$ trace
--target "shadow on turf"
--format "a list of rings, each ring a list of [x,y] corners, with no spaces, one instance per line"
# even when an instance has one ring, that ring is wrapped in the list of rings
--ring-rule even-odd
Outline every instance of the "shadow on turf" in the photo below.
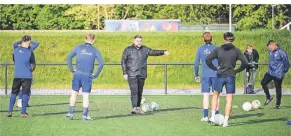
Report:
[[[69,103],[67,102],[63,102],[65,103],[57,103],[45,104],[31,105],[30,106],[30,107],[34,107],[45,106],[49,106],[60,105],[64,105]],[[8,112],[8,110],[0,110],[0,112]],[[13,112],[17,111],[21,111],[19,110],[13,110]],[[78,103],[83,103],[81,102],[75,102]],[[29,107],[28,106],[28,108],[29,108]]]
[[[291,106],[281,106],[280,109],[287,109],[291,108]]]
[[[0,112],[8,112],[8,110],[0,110]],[[13,112],[17,112],[21,110],[13,110]]]
[[[200,109],[202,108],[194,107],[186,107],[184,108],[175,108],[161,109],[157,111],[151,112],[147,112],[143,114],[137,114],[139,115],[132,114],[128,114],[114,115],[110,116],[96,117],[92,118],[95,120],[103,119],[118,118],[126,117],[135,116],[145,116],[154,115],[155,113],[169,111],[185,110],[190,109]]]
[[[61,105],[66,105],[64,104],[68,105],[70,103],[66,102],[62,102],[64,103],[58,103],[44,104],[32,105],[29,107],[35,107],[44,106],[48,106]],[[75,102],[78,103],[83,103],[81,102]]]
[[[115,115],[109,116],[97,117],[93,117],[94,120],[108,119],[115,118],[129,117],[132,116],[147,116],[152,115],[155,113],[153,112],[146,112],[148,113],[140,114],[125,114]]]
[[[186,107],[182,108],[175,108],[161,109],[156,112],[160,112],[171,111],[183,110],[194,109],[200,109],[202,108],[194,107]]]
[[[247,114],[239,115],[235,115],[231,116],[231,119],[244,118],[256,116],[260,117],[264,115],[264,113],[257,113],[255,114]]]
[[[255,120],[251,120],[244,122],[232,123],[229,125],[234,126],[239,126],[246,125],[255,124],[269,122],[280,121],[284,121],[284,122],[288,120],[285,118],[278,118],[276,119],[269,119]]]
[[[63,114],[65,116],[68,112],[69,111],[64,111],[62,112],[58,112],[50,113],[36,114],[32,114],[33,117],[41,116],[45,116],[58,115]],[[74,111],[74,113],[81,113],[84,111]],[[98,111],[96,110],[89,110],[92,111]]]

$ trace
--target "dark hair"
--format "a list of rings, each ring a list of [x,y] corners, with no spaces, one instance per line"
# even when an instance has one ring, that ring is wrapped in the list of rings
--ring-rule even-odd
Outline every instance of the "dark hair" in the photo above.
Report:
[[[209,32],[204,32],[203,35],[203,39],[205,43],[211,43],[212,41],[212,34]]]
[[[27,35],[25,35],[24,37],[23,35],[22,41],[25,42],[30,41],[31,40],[31,36]]]
[[[230,32],[228,32],[224,33],[223,37],[224,35],[224,40],[232,42],[236,39],[235,38],[234,34]]]
[[[138,35],[137,35],[133,37],[135,38],[134,39],[138,38],[142,39],[142,36]]]
[[[269,40],[266,46],[268,46],[272,43],[276,43],[275,42],[274,40]]]

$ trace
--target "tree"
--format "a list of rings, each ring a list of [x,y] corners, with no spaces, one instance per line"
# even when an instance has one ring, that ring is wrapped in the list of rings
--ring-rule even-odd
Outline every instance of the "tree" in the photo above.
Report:
[[[36,16],[40,9],[37,5],[20,5],[16,4],[18,5],[1,5],[1,13],[0,15],[1,19],[1,23],[0,21],[2,28],[0,29],[33,29],[36,27],[34,23]]]
[[[90,5],[75,5],[73,6],[65,12],[67,16],[68,15],[72,15],[76,21],[84,22],[84,28],[87,29],[95,29],[98,27],[98,22],[102,22],[102,24],[99,24],[102,28],[104,26],[103,23],[105,19],[114,19],[115,17],[115,5],[102,5],[92,4]],[[99,17],[99,19],[97,18]],[[98,11],[99,9],[99,12]],[[99,16],[98,15],[99,13]]]
[[[64,15],[65,11],[71,7],[70,5],[44,5],[41,9],[39,13],[36,18],[35,23],[37,24],[37,28],[40,29],[81,29],[85,26],[82,23],[74,21],[70,15]]]
[[[162,4],[141,4],[137,5],[131,4],[119,4],[115,5],[111,4],[107,4],[75,5],[21,5],[0,5],[0,29],[5,29],[9,30],[16,29],[16,30],[23,29],[95,29],[97,28],[104,29],[104,21],[108,19],[116,19],[120,20],[125,19],[180,19],[182,24],[197,24],[201,25],[206,23],[210,24],[217,23],[228,23],[228,18],[229,6],[216,4],[216,5],[183,4],[178,5]],[[233,19],[236,24],[237,29],[242,30],[250,30],[260,28],[272,28],[272,9],[271,5],[247,5],[232,5],[233,15]],[[291,14],[291,5],[277,5],[275,8],[274,20],[276,29],[285,24],[289,20],[291,19],[287,16]]]
[[[237,21],[236,27],[240,30],[250,30],[260,28],[272,28],[272,9],[271,5],[233,5],[234,10],[233,15],[234,18],[237,18],[238,22]],[[274,21],[276,25],[276,27],[282,26],[283,21],[287,18],[282,9],[284,8],[284,5],[277,5],[276,10],[277,11],[275,14]]]

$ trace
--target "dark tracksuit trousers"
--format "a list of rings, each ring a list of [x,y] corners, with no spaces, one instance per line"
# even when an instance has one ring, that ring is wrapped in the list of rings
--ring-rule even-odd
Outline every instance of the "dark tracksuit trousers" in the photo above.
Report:
[[[131,92],[131,99],[132,107],[140,107],[140,105],[142,97],[143,90],[144,84],[146,78],[144,77],[136,76],[138,77],[129,77],[128,80],[129,85]]]
[[[281,79],[276,77],[274,77],[270,75],[267,73],[266,73],[263,78],[261,82],[262,88],[263,88],[266,95],[267,99],[270,99],[271,98],[268,86],[266,85],[273,80],[275,85],[276,91],[276,96],[277,100],[276,105],[280,105],[281,104],[282,90],[282,86],[283,76]]]

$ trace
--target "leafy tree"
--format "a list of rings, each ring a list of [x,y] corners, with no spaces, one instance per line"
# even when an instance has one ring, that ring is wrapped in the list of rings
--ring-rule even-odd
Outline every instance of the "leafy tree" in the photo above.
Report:
[[[75,21],[73,19],[71,15],[64,15],[65,11],[71,7],[70,5],[44,5],[41,9],[38,15],[37,15],[35,23],[37,24],[37,28],[40,29],[81,29],[84,27],[83,23]]]
[[[236,5],[232,6],[234,7],[233,17],[236,18],[237,18],[238,22],[237,21],[236,27],[240,30],[250,30],[260,28],[272,28],[272,9],[271,5]],[[275,23],[277,28],[281,26],[286,17],[287,18],[282,10],[285,6],[283,5],[279,5],[277,6],[276,7],[276,11],[275,15],[274,20]]]

